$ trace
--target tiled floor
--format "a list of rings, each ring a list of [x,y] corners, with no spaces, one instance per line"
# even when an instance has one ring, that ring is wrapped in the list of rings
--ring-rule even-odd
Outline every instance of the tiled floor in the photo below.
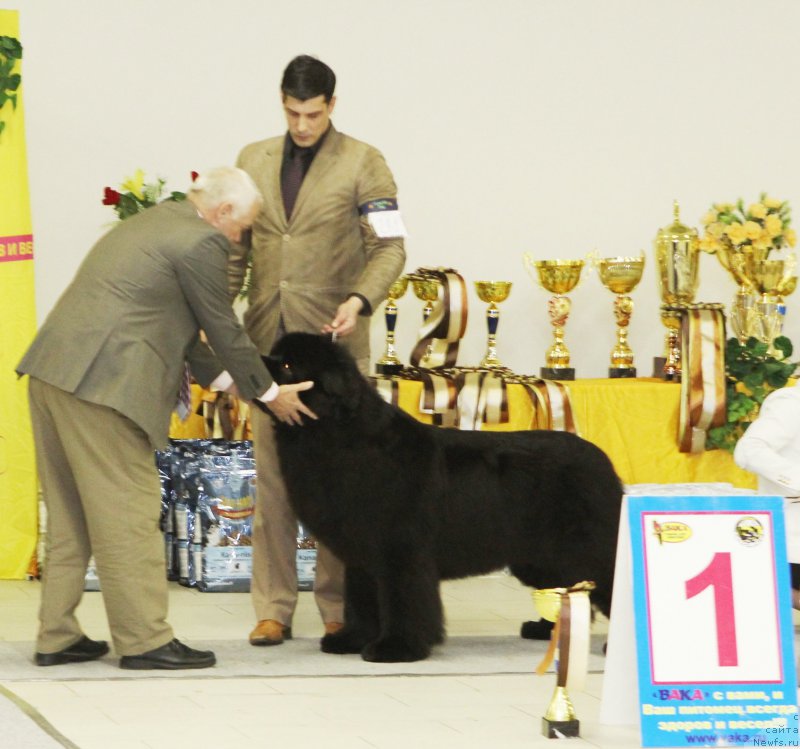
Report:
[[[0,661],[0,684],[26,703],[58,732],[80,749],[241,749],[245,747],[318,747],[350,749],[391,749],[402,747],[449,749],[495,746],[510,749],[549,743],[541,734],[541,718],[553,694],[553,674],[538,677],[532,673],[504,674],[500,663],[497,674],[433,676],[343,676],[218,678],[212,670],[185,672],[178,678],[129,678],[124,670],[115,679],[62,679],[54,669],[41,669],[40,679],[4,681]],[[521,621],[535,617],[528,591],[507,575],[501,574],[444,584],[443,589],[449,636],[515,636]],[[176,586],[172,587],[170,619],[179,637],[188,641],[245,639],[254,619],[248,594],[204,594]],[[601,726],[598,721],[603,674],[593,673],[585,692],[571,695],[581,724],[581,736],[574,744],[619,749],[639,746],[638,729]],[[0,640],[33,644],[39,589],[36,582],[0,581]],[[87,593],[78,613],[91,637],[109,636],[100,593]],[[294,623],[295,637],[319,637],[321,628],[311,594],[303,592]],[[603,631],[605,621],[598,621],[594,631]],[[264,649],[253,650],[254,656],[264,656]]]

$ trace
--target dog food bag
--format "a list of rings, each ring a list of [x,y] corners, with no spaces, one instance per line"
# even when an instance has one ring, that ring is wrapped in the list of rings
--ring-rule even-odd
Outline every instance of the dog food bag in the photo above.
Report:
[[[252,527],[255,508],[256,479],[255,462],[252,457],[245,457],[247,450],[232,449],[229,455],[209,455],[204,458],[200,484],[201,490],[198,499],[198,518],[202,531],[202,574],[198,574],[198,589],[205,592],[249,592],[252,569]]]
[[[298,590],[303,591],[308,591],[313,590],[315,577],[317,554],[317,545],[315,540],[305,529],[302,524],[298,524],[296,564],[297,570]]]
[[[174,483],[177,489],[174,507],[175,527],[175,536],[178,552],[178,560],[179,584],[189,587],[195,587],[199,571],[195,569],[192,545],[195,534],[196,520],[201,477],[202,456],[191,455],[191,457],[185,456],[181,462],[178,474]]]
[[[173,495],[172,480],[172,460],[173,448],[170,447],[163,451],[157,451],[155,460],[161,488],[161,506],[159,522],[159,526],[163,533],[164,538],[165,562],[167,579],[171,581],[178,579],[175,551]]]

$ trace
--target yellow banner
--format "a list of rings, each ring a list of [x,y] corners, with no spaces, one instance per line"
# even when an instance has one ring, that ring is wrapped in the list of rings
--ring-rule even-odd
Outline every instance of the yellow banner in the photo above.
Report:
[[[27,380],[18,380],[14,370],[36,331],[34,298],[33,241],[29,199],[22,94],[22,86],[16,84],[16,76],[21,74],[21,64],[18,58],[19,24],[17,11],[0,9],[0,123],[0,223],[0,579],[21,579],[25,577],[36,548],[38,519],[37,486],[32,438],[27,403]]]

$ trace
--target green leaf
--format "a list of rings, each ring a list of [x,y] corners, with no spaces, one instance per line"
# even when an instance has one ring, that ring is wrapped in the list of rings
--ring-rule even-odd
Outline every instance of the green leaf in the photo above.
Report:
[[[793,352],[793,346],[789,338],[785,336],[778,336],[773,342],[773,347],[781,351],[784,357],[787,358],[791,356]]]

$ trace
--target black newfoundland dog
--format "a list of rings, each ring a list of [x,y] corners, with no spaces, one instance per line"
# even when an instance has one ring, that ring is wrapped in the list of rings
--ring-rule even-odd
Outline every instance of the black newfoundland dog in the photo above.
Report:
[[[316,384],[301,397],[320,418],[297,427],[276,423],[279,457],[291,504],[300,520],[346,564],[345,628],[322,639],[321,650],[330,653],[359,653],[367,661],[393,662],[423,660],[445,636],[439,587],[440,580],[484,574],[507,566],[522,583],[539,588],[569,586],[586,579],[597,582],[591,601],[607,616],[610,609],[622,486],[607,456],[596,446],[572,434],[552,431],[487,432],[451,430],[424,424],[385,402],[358,370],[350,354],[325,336],[291,333],[279,340],[266,360],[278,384],[312,380]]]

